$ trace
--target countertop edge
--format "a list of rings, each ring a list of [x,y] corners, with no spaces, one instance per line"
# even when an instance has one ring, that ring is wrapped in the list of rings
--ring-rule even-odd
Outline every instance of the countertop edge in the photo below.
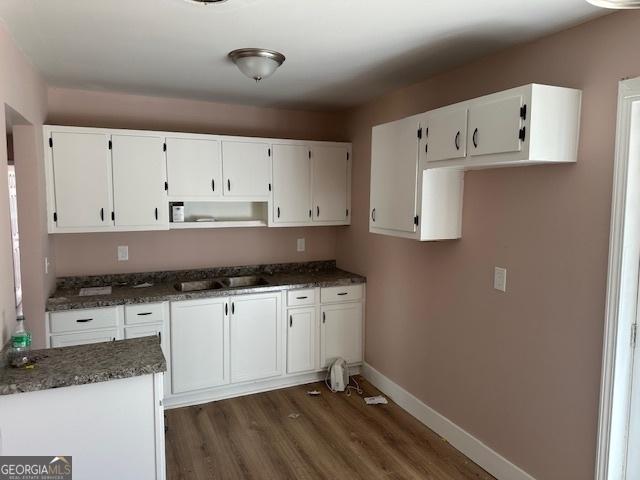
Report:
[[[78,301],[79,297],[74,297],[73,302],[52,304],[51,297],[47,300],[46,309],[48,313],[81,309],[98,308],[115,306],[145,304],[169,301],[181,301],[251,294],[265,293],[304,288],[322,288],[362,284],[366,284],[366,277],[345,272],[345,278],[327,281],[316,281],[302,282],[278,285],[271,285],[252,287],[211,290],[195,292],[155,295],[145,296],[143,289],[140,296],[135,298],[127,298],[101,299],[94,297],[90,297],[85,301]]]

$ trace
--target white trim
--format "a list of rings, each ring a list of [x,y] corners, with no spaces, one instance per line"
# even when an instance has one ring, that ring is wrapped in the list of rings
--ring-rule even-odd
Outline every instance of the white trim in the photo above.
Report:
[[[533,477],[515,465],[454,423],[424,403],[416,397],[365,362],[362,368],[364,377],[375,386],[391,398],[397,404],[421,422],[444,438],[453,446],[492,475],[498,479],[513,480],[535,480]]]
[[[599,424],[595,476],[596,480],[620,480],[624,478],[624,471],[631,379],[631,355],[630,340],[631,326],[636,319],[640,252],[640,222],[636,219],[639,196],[640,182],[638,158],[629,159],[629,145],[633,103],[640,101],[640,78],[621,81],[619,85],[616,143],[613,188],[605,321]]]
[[[223,385],[215,388],[175,395],[165,398],[164,403],[165,409],[170,409],[201,404],[221,400],[259,393],[321,381],[325,380],[326,374],[326,370],[322,370],[316,372],[306,373],[295,375],[283,375],[279,377],[266,380],[261,380],[239,384]],[[351,375],[355,375],[361,373],[361,368],[359,364],[357,365],[349,365],[349,370]]]

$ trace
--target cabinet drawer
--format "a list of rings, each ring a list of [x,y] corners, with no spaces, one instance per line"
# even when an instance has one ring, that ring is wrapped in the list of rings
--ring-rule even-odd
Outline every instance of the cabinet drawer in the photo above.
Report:
[[[363,290],[363,285],[351,285],[347,286],[331,287],[321,288],[321,303],[331,303],[358,300],[362,298]]]
[[[125,328],[124,334],[124,338],[127,339],[137,338],[149,336],[158,336],[161,342],[162,338],[162,332],[163,328],[162,325],[149,325],[147,326],[143,326],[129,327]]]
[[[312,289],[308,289],[292,290],[287,292],[287,305],[292,306],[313,305],[315,302],[315,291],[312,287]]]
[[[94,332],[86,332],[57,335],[51,335],[51,348],[89,344],[112,341],[117,338],[117,331],[114,327],[114,329],[96,331]]]
[[[125,305],[125,324],[128,325],[163,322],[164,318],[164,305],[161,303],[154,303],[148,304]]]
[[[59,312],[52,312],[50,315],[50,332],[55,333],[81,331],[113,327],[117,327],[117,307],[111,308],[88,309]]]

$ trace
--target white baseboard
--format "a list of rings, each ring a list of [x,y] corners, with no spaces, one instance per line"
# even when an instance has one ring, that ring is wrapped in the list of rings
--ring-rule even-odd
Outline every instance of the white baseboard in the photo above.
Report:
[[[397,404],[421,422],[444,438],[453,446],[499,480],[535,480],[533,477],[515,465],[454,423],[427,405],[403,388],[375,369],[370,364],[364,363],[362,369],[362,375],[371,383],[387,395]]]
[[[196,405],[240,396],[253,394],[321,381],[325,380],[326,374],[326,370],[293,375],[286,375],[258,381],[246,382],[241,384],[220,386],[212,389],[196,391],[183,394],[173,395],[165,397],[164,402],[165,409],[169,409]],[[353,375],[361,373],[361,365],[350,365],[349,372]]]

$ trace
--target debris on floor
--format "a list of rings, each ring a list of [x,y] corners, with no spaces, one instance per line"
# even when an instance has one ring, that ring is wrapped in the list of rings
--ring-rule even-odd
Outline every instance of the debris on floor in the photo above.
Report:
[[[296,419],[300,417],[300,414],[298,413],[292,413],[288,415],[288,418],[292,419]]]
[[[389,404],[386,398],[382,396],[375,396],[373,397],[365,397],[364,399],[367,405],[385,404]]]
[[[307,395],[312,396],[317,396],[321,395],[321,392],[318,390],[314,390],[310,391],[307,391]]]

